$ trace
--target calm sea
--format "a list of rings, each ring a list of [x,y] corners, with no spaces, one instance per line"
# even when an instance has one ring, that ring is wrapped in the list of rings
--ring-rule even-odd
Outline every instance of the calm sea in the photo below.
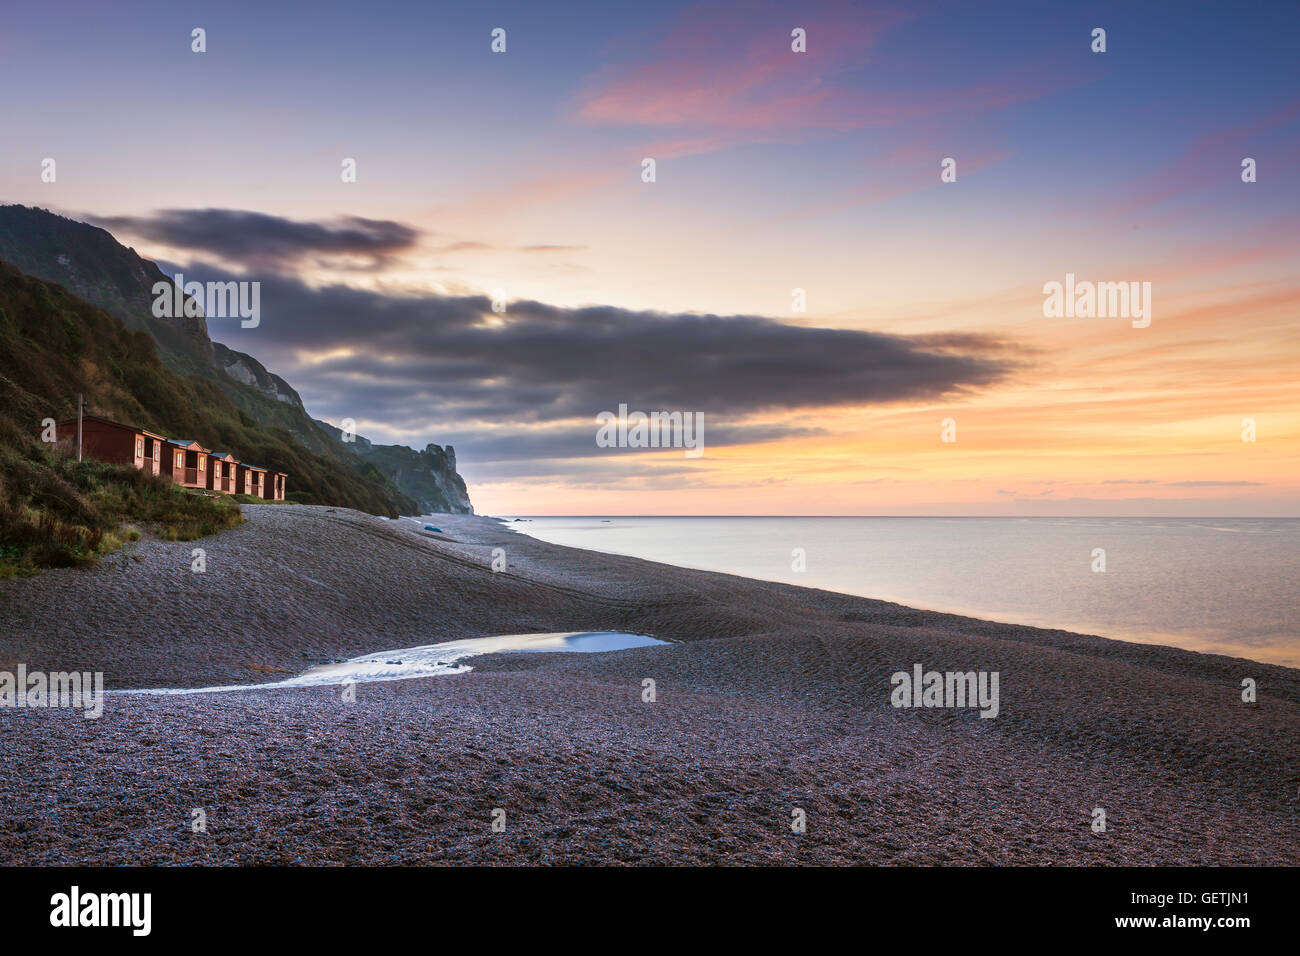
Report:
[[[1057,628],[1300,666],[1300,621],[1297,614],[1297,584],[1300,580],[1300,519],[983,518],[615,517],[538,517],[509,526],[547,542],[877,598],[912,606],[1008,622]],[[1105,571],[1097,572],[1096,548],[1104,551]],[[799,548],[806,570],[796,570]]]

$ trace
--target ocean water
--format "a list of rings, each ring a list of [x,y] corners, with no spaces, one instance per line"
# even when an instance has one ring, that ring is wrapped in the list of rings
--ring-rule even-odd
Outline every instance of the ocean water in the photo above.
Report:
[[[1297,586],[1300,581],[1300,519],[774,517],[537,517],[508,526],[543,541],[697,568],[836,591],[993,620],[1064,629],[1120,639],[1162,644],[1300,667],[1300,617],[1297,613]],[[1105,572],[1094,571],[1094,549],[1104,550]],[[796,549],[802,549],[806,570],[795,571]]]

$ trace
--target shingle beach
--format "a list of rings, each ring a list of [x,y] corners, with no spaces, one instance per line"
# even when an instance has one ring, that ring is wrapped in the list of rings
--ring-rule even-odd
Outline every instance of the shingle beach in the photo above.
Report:
[[[439,533],[338,508],[245,505],[245,525],[193,543],[146,540],[88,570],[61,570],[0,582],[0,669],[103,671],[109,689],[193,687],[275,681],[323,662],[450,640],[532,632],[618,630],[673,643],[598,654],[510,654],[471,658],[469,673],[356,685],[352,702],[335,686],[172,696],[109,694],[99,720],[72,709],[0,709],[0,862],[7,864],[1300,864],[1300,670],[1183,650],[955,617],[835,593],[773,584],[544,544],[490,518],[437,516]],[[938,671],[998,671],[1001,709],[991,720],[970,709],[891,707],[891,675],[919,664]],[[1242,678],[1258,682],[1257,703],[1242,702]],[[191,571],[193,548],[203,548],[207,571]],[[1094,832],[1095,809],[1105,810],[1106,831]],[[192,830],[195,809],[206,817],[206,833]],[[806,833],[791,829],[798,810],[806,817]],[[498,547],[508,566],[491,570]]]

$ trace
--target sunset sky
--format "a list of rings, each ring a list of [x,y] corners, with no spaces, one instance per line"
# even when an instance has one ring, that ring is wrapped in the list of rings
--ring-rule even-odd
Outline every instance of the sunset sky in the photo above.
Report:
[[[298,389],[312,414],[380,442],[454,444],[477,511],[489,514],[1300,514],[1300,161],[1300,7],[1293,3],[1020,3],[473,4],[391,3],[78,3],[14,6],[0,22],[0,197],[91,221],[186,279],[246,278],[264,283],[262,325],[210,319],[211,337],[256,357]],[[704,413],[706,454],[596,447],[596,415],[624,404],[633,409]],[[1152,323],[1139,329],[1124,318],[1045,319],[1043,286],[1070,273],[1082,280],[1151,282]],[[207,53],[191,53],[192,28],[207,30]],[[939,181],[943,158],[956,159],[957,182]],[[793,28],[807,30],[807,53],[791,51]],[[343,159],[357,160],[357,183],[340,180]],[[1244,157],[1256,159],[1258,182],[1241,181]],[[494,27],[506,29],[506,53],[490,51]],[[40,181],[45,157],[57,160],[57,182]],[[1106,29],[1106,53],[1091,52],[1093,28]],[[656,182],[641,181],[644,157],[656,159]],[[806,290],[807,312],[792,310],[793,289]],[[941,442],[941,421],[951,418],[958,440]],[[489,305],[498,288],[510,304],[500,316]],[[1242,442],[1243,419],[1254,420],[1257,441]]]

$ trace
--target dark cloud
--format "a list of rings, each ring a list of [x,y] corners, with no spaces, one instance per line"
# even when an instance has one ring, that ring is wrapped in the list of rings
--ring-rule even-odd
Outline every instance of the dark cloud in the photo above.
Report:
[[[487,296],[393,296],[341,285],[317,288],[283,276],[262,277],[262,318],[258,328],[242,330],[236,322],[208,321],[215,339],[254,355],[295,385],[314,414],[336,422],[345,417],[387,425],[371,437],[384,442],[399,434],[456,446],[462,462],[500,463],[491,473],[533,474],[539,461],[589,458],[609,451],[595,447],[596,414],[626,404],[629,410],[703,412],[706,448],[820,434],[816,414],[824,408],[952,399],[1003,379],[1017,364],[1001,342],[977,335],[905,337],[860,331],[791,326],[761,316],[647,312],[607,306],[560,308],[534,301],[513,302],[499,315]],[[190,278],[223,278],[216,269],[189,266]]]
[[[413,247],[420,233],[398,222],[354,218],[306,223],[251,211],[166,209],[151,216],[98,219],[102,225],[245,267],[239,278],[212,264],[193,262],[183,268],[189,279],[250,278],[262,282],[261,325],[245,330],[232,320],[208,319],[214,338],[257,357],[296,386],[313,413],[336,422],[344,418],[386,424],[371,437],[384,442],[397,433],[457,446],[463,461],[487,477],[558,474],[579,458],[585,468],[642,480],[637,449],[621,456],[595,445],[595,416],[625,404],[632,411],[703,412],[706,449],[823,435],[815,420],[820,409],[951,398],[998,381],[1014,367],[1001,343],[975,334],[930,334],[912,337],[787,325],[761,316],[636,311],[610,306],[559,308],[535,301],[514,302],[500,315],[486,296],[392,296],[344,285],[314,288],[285,273],[314,258],[363,257],[374,263]],[[522,253],[568,252],[582,247],[540,244],[515,248]],[[443,246],[444,252],[493,249],[485,243],[462,241]],[[614,454],[608,465],[592,460]],[[672,474],[656,469],[654,481]]]
[[[957,343],[918,343],[905,337],[862,331],[791,326],[764,317],[635,311],[609,306],[559,308],[535,301],[511,302],[504,314],[494,314],[487,296],[393,296],[341,285],[313,289],[292,278],[269,276],[262,280],[262,320],[257,329],[222,329],[220,319],[210,321],[218,338],[269,361],[286,374],[298,370],[304,387],[315,384],[380,403],[421,401],[425,412],[443,420],[478,416],[526,423],[589,416],[624,402],[632,408],[697,410],[733,420],[759,412],[939,399],[991,384],[1004,377],[1013,365],[999,341],[966,335]],[[314,364],[304,363],[305,353],[333,355]],[[191,265],[189,278],[201,272]]]
[[[439,430],[436,443],[454,445],[461,457],[471,458],[479,465],[500,465],[506,470],[517,472],[520,465],[526,464],[535,469],[530,474],[548,474],[550,466],[569,467],[555,464],[575,459],[622,455],[630,460],[642,457],[638,449],[612,449],[597,447],[594,441],[597,426],[593,415],[589,423],[560,428],[530,429],[508,426],[492,426],[482,429],[463,429],[455,427]],[[710,422],[706,417],[704,435],[705,448],[718,448],[797,438],[806,438],[824,434],[825,430],[811,427],[764,424],[738,425]],[[310,403],[311,395],[304,395],[304,400]]]
[[[323,222],[299,221],[257,212],[212,208],[159,210],[151,216],[89,217],[92,222],[114,232],[123,232],[175,247],[216,256],[227,262],[247,267],[280,271],[315,258],[359,257],[376,269],[391,260],[394,255],[413,248],[420,234],[415,228],[395,221],[348,217]]]
[[[347,260],[362,260],[351,267],[376,270],[390,264],[396,255],[413,250],[422,234],[418,229],[397,221],[347,217],[324,221],[301,221],[254,211],[210,208],[160,210],[148,216],[79,216],[114,233],[160,243],[208,257],[214,256],[232,266],[290,274],[300,265],[328,259],[335,267],[350,265]],[[459,240],[432,247],[428,252],[444,255],[471,252],[546,254],[580,252],[587,246],[538,243],[507,248],[476,240]]]

